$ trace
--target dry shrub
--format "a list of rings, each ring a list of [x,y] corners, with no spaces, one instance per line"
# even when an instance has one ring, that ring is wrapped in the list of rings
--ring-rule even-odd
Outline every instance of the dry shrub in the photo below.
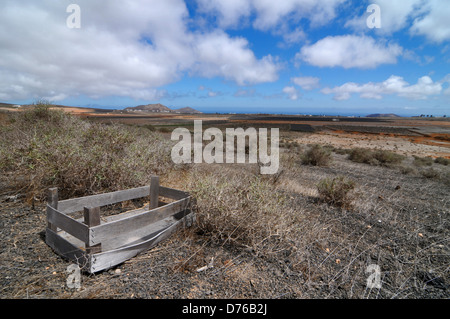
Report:
[[[416,166],[432,166],[433,162],[433,159],[430,157],[424,157],[414,156],[414,159],[413,164]]]
[[[274,246],[282,245],[283,238],[287,238],[295,223],[294,210],[288,206],[288,197],[274,190],[271,182],[258,176],[239,174],[224,170],[219,173],[194,172],[189,186],[190,192],[197,200],[197,225],[201,233],[208,235],[213,239],[220,242],[247,246],[258,252],[264,251],[264,254],[269,254],[274,251]]]
[[[352,198],[350,193],[355,187],[355,182],[343,176],[339,176],[334,178],[327,178],[323,179],[318,183],[317,187],[319,194],[319,198],[323,201],[332,205],[343,208],[351,208]]]
[[[384,150],[377,150],[373,152],[373,156],[379,163],[383,165],[394,164],[398,164],[402,162],[405,158],[405,156],[388,151]]]
[[[441,177],[441,179],[445,185],[450,186],[450,172],[448,171],[444,173],[443,173]]]
[[[307,151],[303,154],[301,159],[303,164],[307,165],[320,166],[327,166],[330,164],[331,160],[331,151],[328,149],[316,144],[317,145],[314,145]]]
[[[348,158],[349,159],[354,162],[360,163],[364,163],[371,164],[373,160],[373,158],[371,153],[369,150],[360,148],[357,148],[350,151]]]
[[[398,154],[388,151],[384,150],[377,150],[373,151],[367,149],[357,148],[350,151],[348,158],[349,159],[354,162],[360,163],[364,163],[372,165],[384,165],[386,166],[392,164],[399,164],[406,158],[402,155]]]
[[[426,178],[435,179],[439,179],[441,175],[440,174],[438,171],[432,168],[428,168],[420,171],[421,175],[425,177]]]
[[[447,166],[448,165],[450,165],[450,159],[441,157],[437,157],[434,161],[436,163]]]
[[[414,167],[402,165],[400,167],[399,165],[399,170],[402,174],[406,175],[410,174],[414,174],[418,172],[417,171]]]
[[[335,148],[334,147],[333,152],[335,152],[337,154],[343,155],[347,155],[351,153],[352,150],[351,149]]]
[[[145,129],[116,124],[108,125],[88,122],[67,114],[61,111],[51,110],[47,104],[39,104],[24,112],[19,112],[11,117],[11,124],[0,132],[0,169],[4,171],[15,171],[29,178],[25,183],[30,196],[42,198],[47,187],[59,187],[62,197],[79,196],[133,187],[148,183],[151,174],[159,174],[174,167],[170,157],[171,143],[165,140],[158,134]]]

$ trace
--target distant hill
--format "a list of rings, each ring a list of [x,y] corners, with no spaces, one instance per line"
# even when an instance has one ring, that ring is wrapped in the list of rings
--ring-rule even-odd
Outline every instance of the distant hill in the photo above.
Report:
[[[158,103],[159,104],[138,105],[140,106],[132,107],[128,107],[124,109],[124,111],[137,112],[154,112],[171,113],[172,111],[171,109],[163,105]]]
[[[190,107],[186,107],[178,109],[173,110],[159,103],[157,104],[153,104],[141,105],[134,107],[128,107],[124,109],[124,111],[129,112],[136,112],[157,113],[187,113],[191,114],[196,113],[203,113]]]
[[[190,107],[182,107],[184,108],[174,109],[173,112],[180,113],[197,114],[203,113]]]
[[[399,117],[401,116],[392,113],[386,114],[382,114],[376,113],[378,114],[372,114],[365,116],[368,117],[372,117],[370,118],[379,117]]]

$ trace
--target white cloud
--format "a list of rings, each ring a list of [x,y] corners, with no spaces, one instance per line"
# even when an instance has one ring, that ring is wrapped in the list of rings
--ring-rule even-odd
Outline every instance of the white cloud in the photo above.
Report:
[[[391,33],[406,27],[411,17],[416,11],[418,7],[424,0],[404,0],[400,1],[384,0],[378,0],[374,2],[379,6],[381,13],[381,28],[372,30],[382,33]],[[345,27],[349,27],[358,30],[371,31],[367,25],[367,19],[371,13],[366,11],[367,6],[375,1],[369,0],[371,1],[366,1],[366,5],[361,7],[364,8],[364,13],[360,16],[355,17],[346,22]]]
[[[248,47],[248,41],[244,38],[230,38],[224,31],[217,30],[213,32],[198,37],[194,49],[197,62],[192,68],[195,73],[205,77],[212,77],[221,76],[228,80],[235,81],[238,85],[243,85],[266,82],[272,82],[278,79],[278,73],[279,67],[273,57],[269,55],[258,60],[253,53]]]
[[[288,87],[283,88],[283,93],[287,94],[289,99],[292,100],[297,100],[299,97],[299,93],[297,89],[295,87],[291,86],[286,86]]]
[[[238,26],[242,21],[242,20],[250,16],[252,10],[251,1],[239,0],[229,0],[225,1],[215,0],[197,0],[199,7],[199,11],[213,14],[218,16],[219,26],[224,28]]]
[[[397,57],[401,54],[403,49],[398,44],[387,44],[375,41],[372,37],[351,35],[343,36],[329,36],[311,45],[304,46],[296,56],[297,59],[301,59],[312,65],[322,67],[332,67],[355,68],[368,69],[375,68],[382,64],[395,64],[397,61]]]
[[[410,30],[412,34],[423,35],[430,39],[432,41],[440,43],[447,40],[450,40],[450,24],[448,20],[450,15],[450,3],[447,1],[437,0],[429,0],[424,6],[422,11],[426,11],[426,14],[416,18]]]
[[[269,30],[284,24],[290,19],[297,23],[302,18],[306,18],[314,25],[323,25],[335,18],[337,7],[348,0],[285,0],[281,1],[265,0],[197,0],[200,10],[217,16],[219,26],[224,27],[237,27],[242,20],[254,15],[253,25],[256,29],[263,30]]]
[[[374,3],[378,4],[381,10],[381,28],[377,29],[369,29],[366,23],[367,17],[371,15],[364,10],[363,14],[355,17],[346,22],[345,26],[360,31],[369,32],[373,30],[377,33],[384,35],[393,33],[400,30],[408,28],[412,35],[422,35],[426,37],[431,41],[440,43],[450,39],[450,26],[447,19],[450,15],[450,6],[448,1],[438,0],[404,0],[400,1],[384,0],[378,0]],[[369,4],[375,1],[367,0],[362,8],[366,8]]]
[[[359,94],[361,98],[374,99],[381,99],[385,95],[396,95],[410,99],[416,100],[423,99],[427,99],[429,96],[438,95],[442,92],[442,83],[433,81],[429,76],[424,76],[418,79],[417,83],[412,85],[407,82],[401,77],[393,75],[384,81],[376,83],[372,82],[364,84],[359,84],[351,82],[332,88],[324,88],[321,92],[325,94],[334,94],[334,100],[348,100],[352,94]]]
[[[55,101],[68,96],[83,95],[96,98],[103,96],[128,96],[136,99],[153,100],[164,96],[166,92],[157,88],[178,80],[185,74],[222,77],[241,85],[273,81],[277,78],[279,68],[274,57],[268,56],[256,58],[246,39],[233,37],[221,31],[197,32],[188,31],[189,13],[183,0],[160,1],[156,0],[143,2],[128,0],[95,1],[81,0],[77,1],[81,9],[81,29],[69,29],[66,25],[66,19],[70,14],[66,12],[67,2],[44,0],[37,5],[35,1],[29,0],[18,1],[6,0],[2,2],[0,37],[0,97],[3,101],[45,97]]]
[[[303,89],[308,91],[311,90],[318,88],[320,86],[319,83],[320,79],[316,77],[296,77],[291,79],[292,82],[299,86]]]
[[[203,91],[207,91],[206,95],[202,96],[200,96],[200,98],[215,97],[223,95],[223,93],[219,91],[215,91],[211,88],[200,85],[199,88],[199,90]]]
[[[449,87],[444,91],[444,95],[446,95],[450,96],[450,87]]]
[[[297,43],[305,39],[306,39],[307,35],[306,34],[301,28],[297,27],[292,31],[286,31],[282,32],[283,40],[288,44],[292,44]]]
[[[298,21],[302,18],[306,18],[310,20],[313,25],[323,25],[335,18],[336,12],[336,8],[346,0],[286,0],[282,1],[260,0],[253,3],[256,13],[256,18],[254,22],[255,27],[262,30],[266,30],[275,26],[290,18]]]

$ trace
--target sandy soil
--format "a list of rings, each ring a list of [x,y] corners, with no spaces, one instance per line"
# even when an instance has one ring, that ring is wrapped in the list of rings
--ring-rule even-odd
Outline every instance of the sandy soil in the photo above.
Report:
[[[295,139],[298,143],[305,144],[328,144],[340,148],[353,148],[358,147],[372,149],[379,149],[391,151],[405,155],[440,157],[450,158],[450,141],[442,141],[438,142],[416,137],[404,137],[380,135],[366,134],[339,133],[331,132],[322,132],[315,134],[303,135]]]

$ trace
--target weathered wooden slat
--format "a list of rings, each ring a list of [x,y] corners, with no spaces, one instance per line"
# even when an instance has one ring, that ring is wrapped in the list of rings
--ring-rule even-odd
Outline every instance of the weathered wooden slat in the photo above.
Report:
[[[160,186],[159,189],[159,195],[165,197],[177,200],[185,198],[190,196],[190,194],[189,193],[178,190],[171,188]]]
[[[103,206],[137,198],[148,196],[150,191],[150,186],[143,186],[137,188],[95,195],[59,201],[58,204],[58,210],[63,213],[67,214],[78,211],[82,211],[86,207],[92,207]],[[165,197],[177,200],[188,197],[188,193],[178,190],[161,186],[159,188],[159,195]]]
[[[148,249],[152,248],[162,241],[166,239],[183,225],[184,220],[182,219],[169,226],[168,228],[164,229],[145,241],[132,245],[105,252],[98,254],[92,255],[92,262],[90,270],[92,273],[107,269],[125,261],[135,256],[141,252]]]
[[[122,234],[134,231],[151,223],[159,221],[165,218],[188,208],[189,209],[190,197],[188,197],[155,209],[147,211],[125,218],[106,223],[90,228],[90,232],[89,245],[94,245],[110,239],[119,234]]]
[[[59,208],[58,207],[58,189],[56,188],[50,188],[49,190],[48,188],[47,199],[47,204],[51,207],[55,209]],[[49,222],[47,223],[47,227],[51,229],[56,232],[57,231],[57,227]]]
[[[131,210],[129,211],[123,212],[119,214],[115,215],[107,216],[102,217],[102,223],[106,223],[118,220],[132,216],[145,212],[147,212],[150,210],[148,204],[140,208]]]
[[[158,207],[159,201],[159,187],[160,189],[159,182],[159,177],[157,176],[153,176],[151,177],[150,192],[150,209],[153,209]]]
[[[58,205],[58,210],[63,213],[67,214],[78,211],[82,211],[86,207],[99,207],[116,203],[123,201],[149,196],[150,186],[143,186],[141,187],[102,194],[95,195],[71,199],[59,201]]]
[[[89,227],[86,225],[66,215],[59,212],[59,211],[48,205],[47,206],[47,217],[49,222],[55,226],[65,231],[75,237],[85,242],[89,242]]]
[[[89,228],[100,225],[100,207],[96,207],[92,208],[85,207],[84,210],[84,221],[85,223]],[[102,244],[100,243],[93,245],[92,246],[86,243],[86,251],[89,255],[90,254],[98,253],[102,251]]]
[[[130,232],[120,233],[110,237],[106,240],[102,241],[102,251],[107,251],[112,250],[138,242],[143,240],[149,236],[158,232],[166,228],[172,224],[177,220],[171,216],[155,223],[151,223],[143,227],[138,228]]]
[[[78,264],[80,268],[84,268],[89,271],[90,265],[89,258],[84,251],[79,248],[60,236],[55,232],[47,227],[46,231],[46,235],[45,239],[47,244],[60,255]]]

